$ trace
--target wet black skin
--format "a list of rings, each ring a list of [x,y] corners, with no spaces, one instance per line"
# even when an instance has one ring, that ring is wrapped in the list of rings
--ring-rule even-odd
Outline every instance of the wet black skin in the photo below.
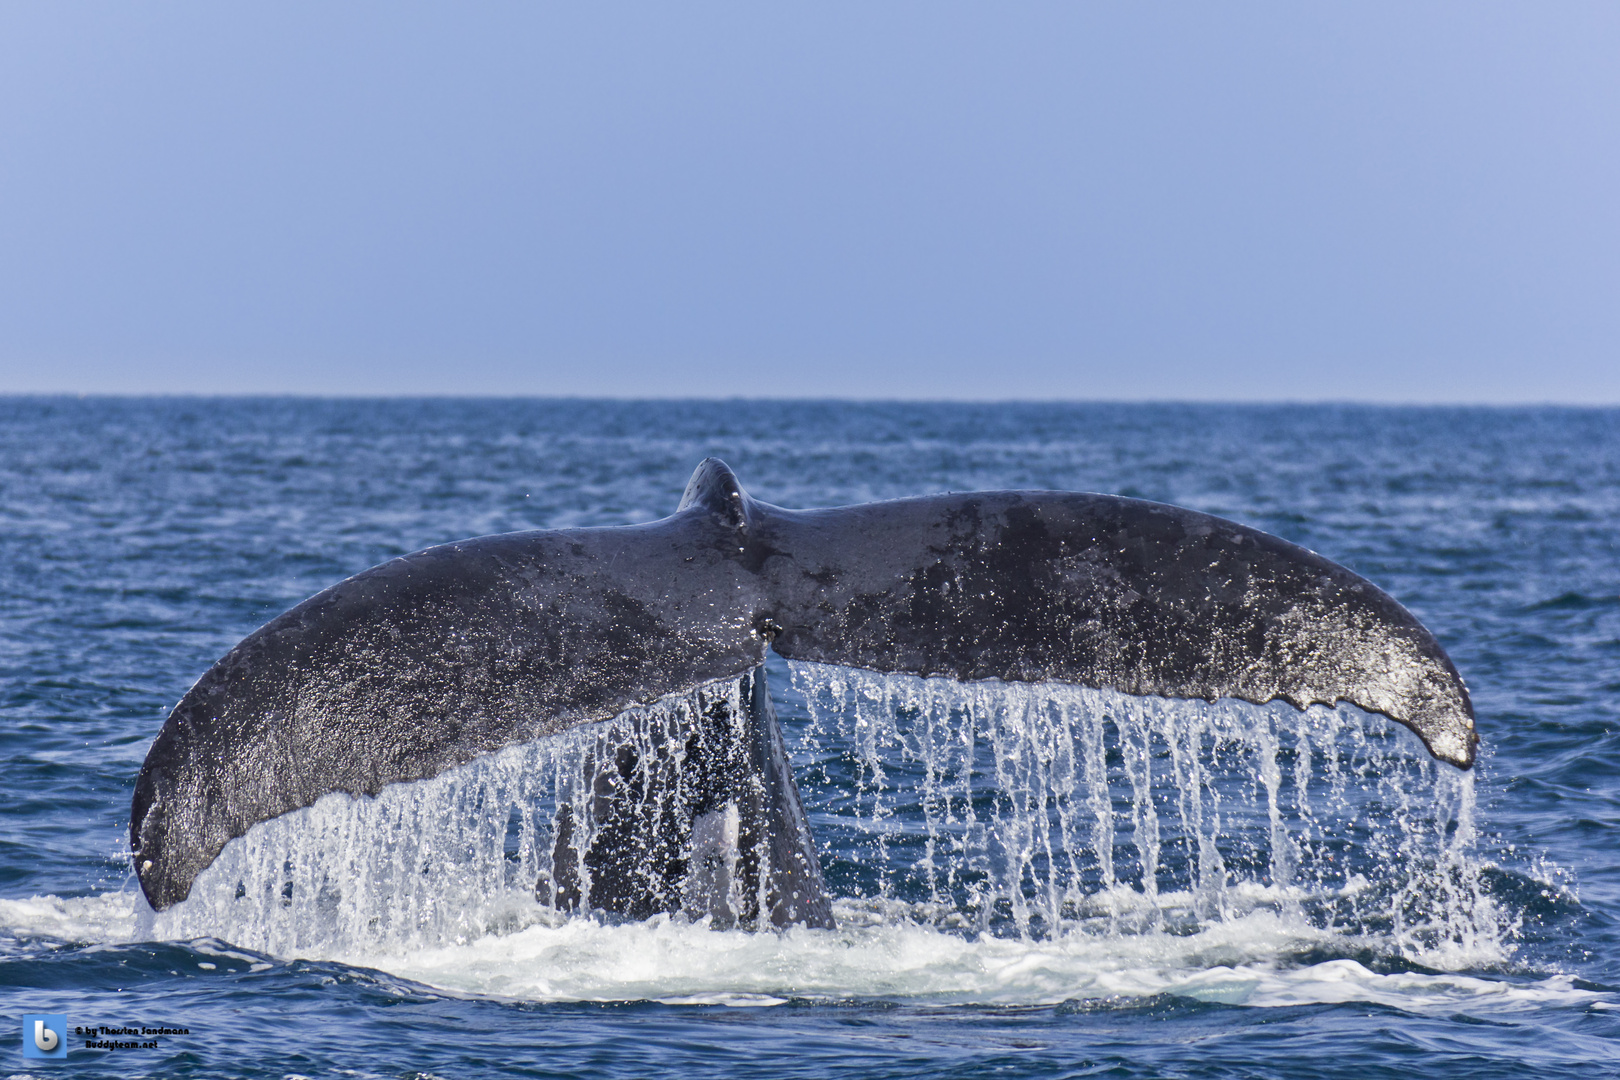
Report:
[[[825,510],[791,511],[750,500],[721,461],[700,464],[675,515],[640,526],[516,533],[462,541],[396,559],[333,586],[255,631],[199,679],[162,726],[137,780],[130,827],[137,872],[148,900],[159,910],[180,901],[230,838],[334,791],[373,796],[386,784],[426,778],[494,750],[614,716],[626,708],[760,669],[768,646],[786,658],[968,680],[1060,681],[1142,695],[1330,704],[1344,699],[1410,727],[1436,757],[1466,769],[1477,743],[1467,689],[1442,648],[1411,614],[1370,582],[1311,552],[1254,529],[1178,507],[1091,493],[1012,491],[941,495]],[[630,884],[614,898],[591,894],[589,905],[628,912],[648,906]],[[803,820],[789,776],[774,783],[786,816]],[[822,926],[820,902],[769,917]],[[803,889],[819,888],[819,869],[799,868]],[[772,841],[783,819],[755,814]],[[773,718],[750,729],[779,742]]]

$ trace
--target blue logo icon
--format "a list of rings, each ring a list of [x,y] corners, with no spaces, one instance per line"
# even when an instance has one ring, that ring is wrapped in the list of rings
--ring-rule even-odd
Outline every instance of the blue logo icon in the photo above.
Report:
[[[30,1014],[23,1017],[23,1057],[28,1058],[65,1058],[67,1054],[67,1028],[65,1015],[36,1015]]]

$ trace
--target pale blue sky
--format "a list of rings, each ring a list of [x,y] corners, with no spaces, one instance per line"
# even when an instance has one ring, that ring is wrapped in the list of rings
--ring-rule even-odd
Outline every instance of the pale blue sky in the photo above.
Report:
[[[44,3],[0,3],[0,391],[411,393],[1620,402],[1620,4],[1606,3],[980,4],[884,2],[792,4]]]

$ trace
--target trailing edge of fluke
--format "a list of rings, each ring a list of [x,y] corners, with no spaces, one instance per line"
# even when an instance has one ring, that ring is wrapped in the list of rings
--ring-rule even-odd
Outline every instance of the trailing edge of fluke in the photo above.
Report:
[[[614,716],[629,707],[759,669],[769,646],[785,658],[965,680],[1059,681],[1139,695],[1309,704],[1347,701],[1410,727],[1435,757],[1466,770],[1477,743],[1468,691],[1439,643],[1408,611],[1376,586],[1324,557],[1260,531],[1179,507],[1105,495],[1050,491],[1003,491],[940,495],[829,509],[790,511],[750,499],[725,463],[711,457],[699,465],[675,514],[644,525],[511,533],[446,544],[392,560],[330,587],[253,632],[203,675],[169,715],[146,757],[132,800],[131,840],[142,890],[158,910],[179,902],[231,838],[334,791],[373,796],[386,784],[427,778],[490,751]],[[799,810],[789,775],[782,790],[784,814]]]

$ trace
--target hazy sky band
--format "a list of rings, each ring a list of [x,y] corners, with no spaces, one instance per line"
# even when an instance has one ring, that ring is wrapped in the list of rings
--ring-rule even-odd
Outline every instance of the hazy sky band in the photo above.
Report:
[[[0,4],[0,390],[975,397],[1620,401],[1620,8],[1610,4],[801,4],[797,5]]]

